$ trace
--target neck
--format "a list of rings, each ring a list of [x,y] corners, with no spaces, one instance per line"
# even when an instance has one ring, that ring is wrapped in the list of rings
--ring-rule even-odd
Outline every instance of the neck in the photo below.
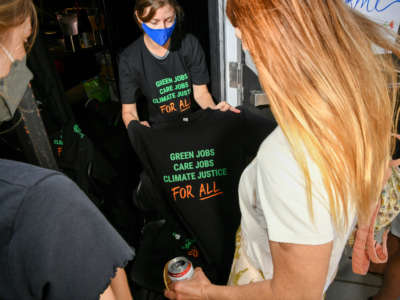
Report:
[[[11,66],[12,62],[11,61],[6,54],[3,49],[0,49],[0,78],[6,77],[10,71]]]
[[[10,71],[11,67],[11,63],[8,58],[3,56],[4,55],[0,55],[0,79],[1,79],[7,76]]]
[[[150,52],[158,56],[162,56],[161,57],[165,55],[169,48],[171,40],[171,38],[169,38],[166,44],[162,46],[161,46],[153,41],[147,34],[144,34],[144,41],[145,45]]]

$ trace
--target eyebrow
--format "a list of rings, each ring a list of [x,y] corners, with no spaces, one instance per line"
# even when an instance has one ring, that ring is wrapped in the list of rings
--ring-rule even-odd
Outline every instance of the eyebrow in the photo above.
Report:
[[[155,18],[150,21],[159,22],[160,20],[156,18]],[[176,15],[172,15],[166,18],[164,19],[174,18],[175,16]]]

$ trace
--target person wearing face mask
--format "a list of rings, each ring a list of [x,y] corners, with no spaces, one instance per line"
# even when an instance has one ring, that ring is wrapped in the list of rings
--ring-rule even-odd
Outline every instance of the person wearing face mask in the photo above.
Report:
[[[122,111],[122,116],[126,127],[131,120],[139,121],[142,125],[149,126],[153,123],[168,119],[172,116],[189,113],[192,109],[194,100],[203,109],[208,108],[240,112],[223,101],[216,105],[207,87],[209,79],[204,53],[197,39],[192,35],[188,34],[181,36],[181,24],[183,16],[183,11],[176,0],[137,0],[135,6],[134,17],[143,32],[142,36],[124,50],[120,57],[119,68]],[[146,105],[149,120],[139,120],[137,105],[142,107]],[[144,95],[146,103],[137,103],[141,94]]]
[[[0,299],[5,300],[23,299],[28,300],[64,300],[75,299],[132,300],[124,268],[133,257],[133,253],[131,249],[81,190],[68,178],[58,172],[15,161],[0,159]],[[32,0],[5,0],[0,2],[0,123],[12,119],[17,108],[27,90],[32,74],[26,66],[26,51],[34,41],[37,25],[37,16]]]
[[[0,57],[0,78],[2,78],[2,85],[0,89],[0,122],[11,120],[27,88],[29,81],[34,77],[26,65],[26,54],[24,44],[27,43],[32,31],[31,24],[31,19],[29,16],[23,23],[10,29],[8,29],[6,24],[0,24],[0,32],[1,36],[0,41],[0,51],[2,55]]]

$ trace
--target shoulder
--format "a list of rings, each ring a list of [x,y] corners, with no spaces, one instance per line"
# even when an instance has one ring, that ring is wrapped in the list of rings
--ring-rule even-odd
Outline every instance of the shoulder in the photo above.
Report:
[[[186,43],[191,44],[195,43],[199,43],[198,39],[192,34],[188,33],[184,35],[183,42]]]
[[[23,215],[23,221],[32,218],[35,211],[45,211],[52,210],[60,202],[66,199],[74,199],[71,201],[78,201],[73,197],[74,191],[79,189],[67,177],[58,172],[52,170],[46,169],[20,162],[0,159],[0,213],[0,225],[9,224],[15,224],[18,226],[20,220],[19,216]],[[4,226],[0,226],[0,232],[6,228]],[[6,234],[12,234],[9,229]],[[45,219],[46,214],[42,215]]]
[[[257,171],[263,179],[262,184],[267,185],[269,189],[274,189],[281,190],[281,187],[289,186],[293,184],[293,180],[297,181],[304,180],[299,167],[291,151],[291,147],[284,134],[281,128],[278,125],[272,132],[262,143],[259,149],[255,159],[257,166]],[[279,183],[274,179],[280,178]]]
[[[93,203],[79,187],[74,182],[64,175],[59,173],[57,173],[44,177],[32,186],[26,188],[22,196],[18,209],[15,214],[15,219],[13,227],[14,236],[22,243],[26,242],[24,236],[27,231],[29,231],[29,237],[36,239],[43,235],[44,240],[50,238],[54,240],[58,234],[62,233],[63,239],[74,236],[79,231],[83,236],[84,232],[91,231],[95,228],[101,228],[105,234],[108,230],[107,223],[102,214]],[[46,247],[42,243],[39,247]],[[62,238],[60,241],[57,236],[57,241],[62,242]]]
[[[305,177],[303,172],[293,153],[293,150],[281,128],[278,126],[263,142],[260,147],[256,158],[258,166],[262,169],[263,174],[274,182],[275,182],[274,178],[281,178],[278,185],[280,189],[285,186],[289,187],[298,186],[301,190],[305,189]],[[325,191],[321,174],[318,167],[311,159],[306,150],[305,152],[305,158],[310,177],[312,187],[316,193],[317,192],[325,194]]]
[[[74,209],[74,207],[80,207],[82,203],[93,205],[90,201],[74,182],[64,175],[56,171],[51,170],[35,166],[20,162],[0,159],[0,199],[4,199],[9,201],[2,201],[2,205],[7,202],[13,205],[19,202],[19,212],[27,210],[29,215],[30,209],[37,210],[48,210],[48,211],[60,209]]]
[[[139,54],[143,47],[144,43],[143,38],[143,34],[142,36],[133,42],[122,51],[120,55],[120,59],[123,60],[130,60],[131,58],[135,58]]]
[[[86,215],[97,211],[94,205],[80,188],[73,181],[63,174],[57,172],[35,167],[29,168],[21,170],[21,179],[27,177],[34,178],[26,181],[25,185],[19,179],[14,181],[13,185],[23,185],[23,192],[15,189],[15,197],[22,197],[17,216],[19,221],[30,220],[37,218],[38,223],[43,218],[50,219],[68,215],[73,215],[77,216],[82,214]]]
[[[59,174],[56,172],[15,161],[0,159],[0,236],[3,237],[0,244],[8,241],[11,237],[12,232],[11,228],[15,222],[15,220],[27,194],[28,194],[30,188],[40,182],[44,179]]]
[[[201,47],[199,40],[192,34],[188,33],[183,37],[181,45],[181,50],[186,51],[184,50],[190,51],[199,47]]]
[[[285,160],[288,165],[296,164],[293,155],[292,156],[290,145],[285,136],[281,128],[278,125],[271,133],[263,142],[260,147],[257,156],[257,160],[263,164],[267,163],[269,164],[278,160]]]
[[[80,215],[90,215],[97,214],[97,209],[81,189],[70,179],[64,175],[59,173],[57,173],[50,176],[47,176],[26,190],[25,196],[18,216],[24,218],[23,215],[29,215],[33,212],[37,212],[39,215],[48,216],[48,218],[55,217],[62,213],[64,217],[69,215],[77,217]]]
[[[21,189],[28,188],[36,184],[41,181],[45,178],[50,177],[56,175],[61,175],[59,172],[39,167],[25,163],[9,160],[0,159],[0,182],[3,186],[6,185],[11,185],[20,187]]]

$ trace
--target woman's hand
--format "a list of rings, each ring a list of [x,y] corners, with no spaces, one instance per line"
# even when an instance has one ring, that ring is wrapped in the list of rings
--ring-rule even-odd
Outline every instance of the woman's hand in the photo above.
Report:
[[[148,121],[139,121],[139,123],[143,126],[149,127],[150,128],[151,127]]]
[[[125,125],[127,128],[131,121],[135,121],[139,122],[142,126],[151,127],[148,121],[140,121],[138,115],[137,110],[136,103],[132,103],[134,104],[122,104],[122,118]]]
[[[219,110],[224,112],[229,110],[235,113],[240,113],[240,110],[239,110],[227,103],[227,102],[223,101],[219,102],[216,106],[211,95],[208,90],[207,85],[193,85],[193,95],[195,100],[199,105],[202,109],[210,108],[214,110]]]
[[[172,300],[176,299],[183,300],[209,300],[207,294],[207,289],[212,285],[204,273],[201,268],[196,268],[193,277],[190,279],[174,283],[170,286],[170,290],[165,290],[164,296]]]
[[[229,110],[235,113],[240,113],[240,110],[232,106],[226,102],[224,101],[222,101],[218,103],[218,104],[211,108],[215,110],[219,110],[225,112]]]

